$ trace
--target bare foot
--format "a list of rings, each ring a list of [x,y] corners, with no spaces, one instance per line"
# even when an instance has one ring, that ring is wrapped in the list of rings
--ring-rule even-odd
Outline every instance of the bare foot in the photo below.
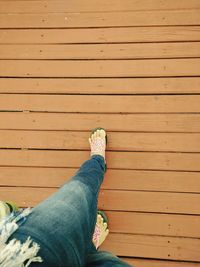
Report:
[[[91,156],[96,155],[100,155],[104,157],[104,161],[105,160],[105,156],[106,142],[106,134],[105,130],[101,129],[98,129],[93,133],[89,139],[89,141],[91,149]]]
[[[97,220],[94,233],[93,236],[93,243],[95,246],[97,250],[105,240],[108,235],[109,232],[107,223],[103,221],[103,217],[99,214],[97,216]]]

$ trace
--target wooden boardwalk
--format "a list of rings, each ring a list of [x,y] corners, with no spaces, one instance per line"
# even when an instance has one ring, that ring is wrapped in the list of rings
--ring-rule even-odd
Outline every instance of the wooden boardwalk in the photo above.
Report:
[[[131,0],[92,0],[54,1],[30,0],[24,1],[0,0],[0,199],[14,200],[22,207],[33,206],[54,192],[69,177],[73,174],[89,154],[88,136],[91,129],[101,125],[108,131],[109,141],[107,156],[108,170],[99,198],[99,208],[107,212],[110,222],[110,234],[103,248],[113,252],[138,267],[200,267],[200,76],[200,0],[194,0],[141,1]]]

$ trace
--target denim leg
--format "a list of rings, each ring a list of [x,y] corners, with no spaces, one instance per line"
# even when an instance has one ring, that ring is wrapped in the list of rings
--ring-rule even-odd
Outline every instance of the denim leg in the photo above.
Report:
[[[97,212],[97,202],[99,190],[104,177],[105,165],[103,157],[98,155],[96,155],[84,163],[76,174],[55,193],[47,199],[36,206],[28,217],[26,222],[10,237],[12,238],[16,238],[23,241],[30,235],[36,242],[40,244],[41,248],[38,254],[44,259],[44,263],[33,263],[29,266],[38,266],[42,267],[51,266],[68,267],[85,266],[87,255],[88,255],[92,245],[92,237],[95,227]]]
[[[117,257],[108,252],[104,251],[97,251],[90,254],[89,255],[87,259],[86,267],[132,267],[129,264],[124,262]]]

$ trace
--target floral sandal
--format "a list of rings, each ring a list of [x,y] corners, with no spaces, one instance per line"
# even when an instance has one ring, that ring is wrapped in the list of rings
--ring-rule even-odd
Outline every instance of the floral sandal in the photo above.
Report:
[[[93,243],[95,246],[97,250],[105,240],[109,232],[108,227],[108,219],[104,212],[102,211],[98,211],[97,214],[97,219],[95,227],[95,230],[93,236]]]
[[[93,129],[90,136],[89,140],[91,147],[91,155],[99,154],[99,155],[103,154],[102,155],[104,158],[105,160],[105,154],[102,152],[106,152],[105,151],[108,141],[107,135],[105,129],[101,127],[96,127],[98,128]],[[104,139],[99,138],[99,139],[95,141],[97,142],[92,143],[91,139],[92,135],[98,130],[103,130],[105,133],[105,144],[103,140]],[[105,173],[107,169],[106,159],[105,162]]]

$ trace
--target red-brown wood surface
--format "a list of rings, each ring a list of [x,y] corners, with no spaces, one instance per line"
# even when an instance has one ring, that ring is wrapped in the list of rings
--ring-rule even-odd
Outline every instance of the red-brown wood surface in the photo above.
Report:
[[[99,126],[104,127],[108,133],[107,163],[108,169],[99,195],[99,208],[105,210],[109,219],[110,234],[102,248],[115,253],[131,264],[140,267],[200,267],[200,207],[200,81],[200,2],[196,0],[140,1],[133,0],[62,1],[42,1],[0,0],[0,199],[15,201],[21,207],[34,206],[54,192],[74,174],[84,160],[89,158],[89,150],[88,137],[92,128]]]

